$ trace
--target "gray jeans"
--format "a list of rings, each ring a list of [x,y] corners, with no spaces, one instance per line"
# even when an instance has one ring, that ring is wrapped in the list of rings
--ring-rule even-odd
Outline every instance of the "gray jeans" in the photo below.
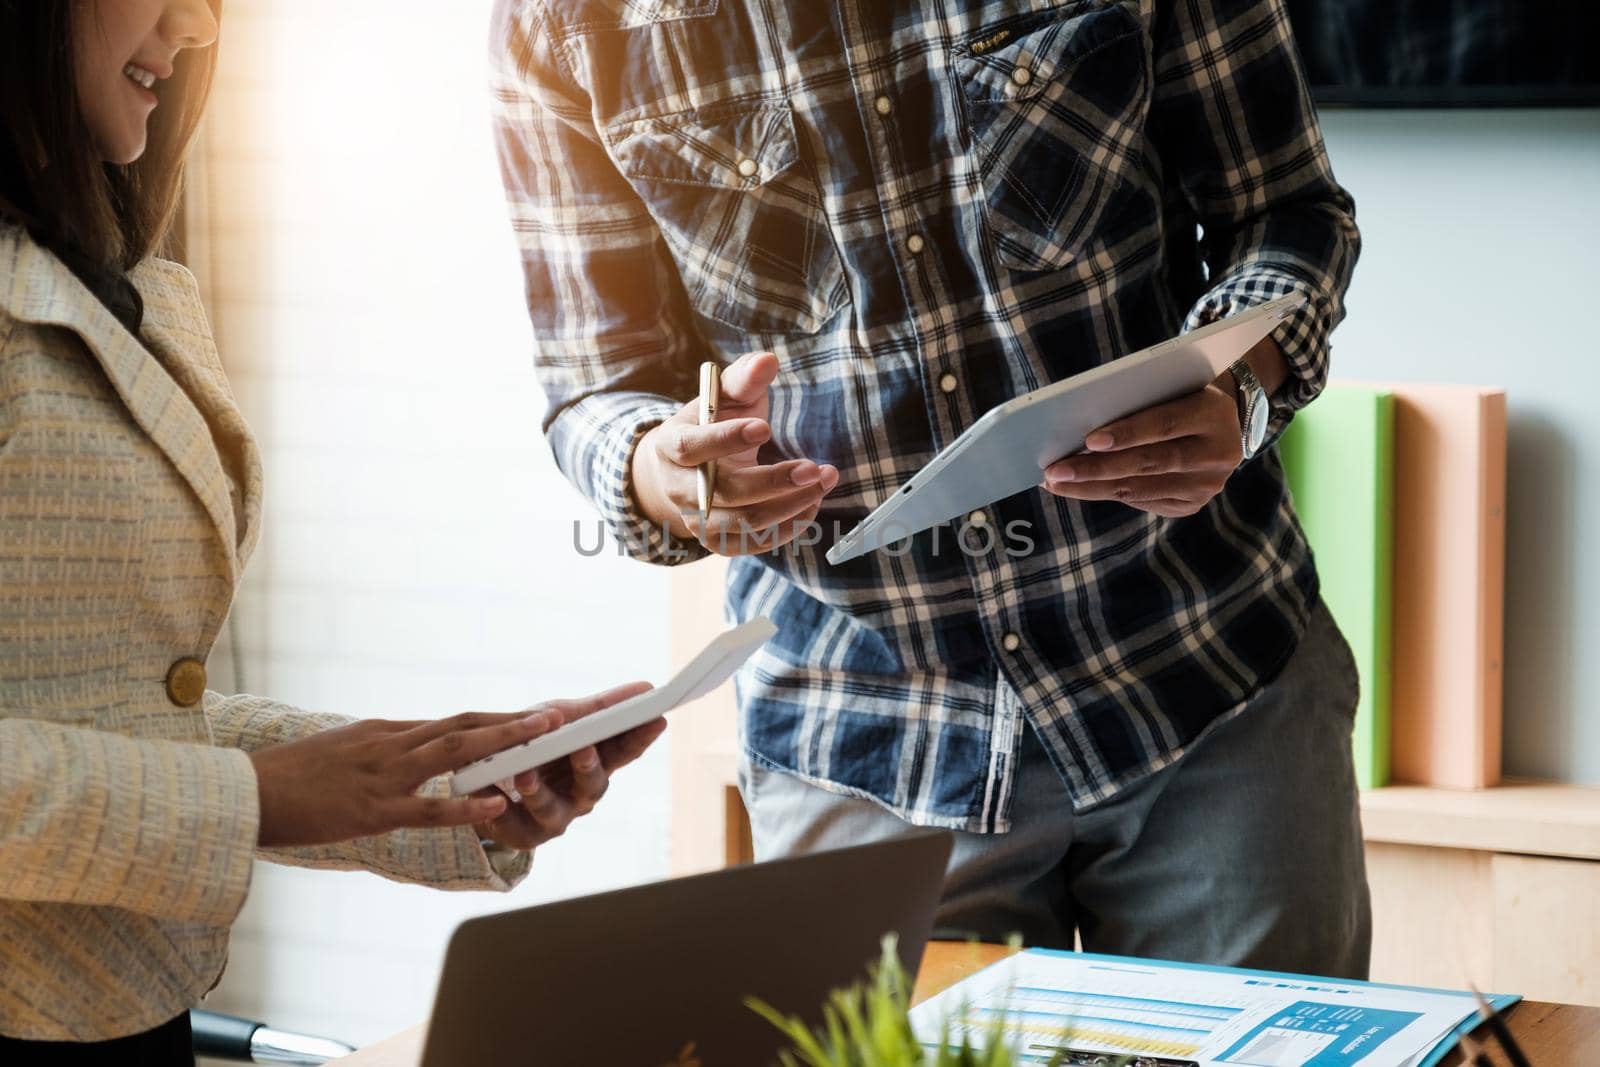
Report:
[[[1358,682],[1352,654],[1325,607],[1318,605],[1299,646],[1278,678],[1261,690],[1237,716],[1215,727],[1174,764],[1088,811],[1074,813],[1060,778],[1031,729],[1023,732],[1009,834],[957,833],[937,922],[940,935],[1002,941],[1015,931],[1030,945],[1071,949],[1075,933],[1088,951],[1364,979],[1368,970],[1371,924],[1351,741]],[[745,760],[740,787],[750,812],[757,859],[767,859],[880,840],[906,831],[906,823],[872,802],[835,794]]]

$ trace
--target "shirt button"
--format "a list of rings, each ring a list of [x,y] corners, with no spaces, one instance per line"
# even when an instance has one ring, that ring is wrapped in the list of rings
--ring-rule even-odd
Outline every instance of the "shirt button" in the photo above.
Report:
[[[912,234],[907,239],[906,246],[911,253],[916,254],[920,253],[923,249],[925,245],[924,238],[919,234]]]
[[[892,104],[888,96],[880,95],[874,100],[874,107],[878,114],[886,116],[890,114],[892,110]]]
[[[192,707],[202,701],[207,681],[204,665],[197,659],[186,657],[174,662],[167,673],[165,684],[167,695],[172,703],[181,707]]]
[[[746,178],[754,176],[758,170],[758,165],[754,159],[747,158],[740,161],[737,166],[738,173]]]
[[[982,527],[986,526],[988,519],[986,513],[981,510],[975,510],[968,517],[969,524],[975,527]]]
[[[1019,635],[1014,632],[1006,632],[1002,638],[1002,646],[1005,651],[1010,652],[1015,652],[1021,647],[1021,640]]]
[[[940,377],[938,385],[941,391],[948,394],[954,392],[958,385],[957,377],[951,373],[945,373]]]
[[[1018,86],[1027,86],[1031,80],[1031,71],[1025,67],[1017,67],[1012,70],[1011,77],[1012,81]]]

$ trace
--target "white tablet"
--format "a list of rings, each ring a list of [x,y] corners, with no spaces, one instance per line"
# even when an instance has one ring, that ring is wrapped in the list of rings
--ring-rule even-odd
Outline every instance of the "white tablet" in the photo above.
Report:
[[[831,548],[825,558],[834,565],[894,543],[933,526],[1041,484],[1044,469],[1061,458],[1080,452],[1089,432],[1144,409],[1200,390],[1304,303],[1304,295],[1292,294],[1228,317],[1011,400],[988,411]]]
[[[720,635],[664,685],[567,724],[547,734],[465,766],[452,775],[452,795],[467,795],[616,736],[653,720],[684,703],[707,694],[727,681],[749,656],[778,631],[769,619],[760,616]]]

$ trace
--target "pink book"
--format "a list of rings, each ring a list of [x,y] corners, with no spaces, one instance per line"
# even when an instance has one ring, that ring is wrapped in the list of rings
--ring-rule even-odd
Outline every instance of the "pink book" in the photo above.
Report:
[[[1392,780],[1467,790],[1492,786],[1500,781],[1502,726],[1502,671],[1507,429],[1505,391],[1467,386],[1383,382],[1394,395],[1394,540],[1392,722]]]

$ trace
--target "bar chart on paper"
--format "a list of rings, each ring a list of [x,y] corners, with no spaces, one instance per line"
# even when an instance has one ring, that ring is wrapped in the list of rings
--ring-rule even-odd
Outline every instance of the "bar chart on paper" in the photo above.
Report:
[[[1051,1053],[1063,1047],[1083,1047],[1189,1059],[1200,1051],[1206,1039],[1244,1010],[1236,1007],[1171,1000],[1156,1000],[1112,994],[1024,985],[1011,989],[1004,999],[971,1009],[970,1024],[981,1032],[1002,1015],[1014,1030],[1028,1039],[1030,1051]]]
[[[1431,1062],[1431,1052],[1473,1012],[1467,993],[1424,990],[1032,949],[992,966],[915,1009],[911,1018],[922,1041],[937,1042],[942,1020],[954,1020],[950,1038],[985,1042],[996,1028],[1027,1063],[1047,1063],[1065,1053],[1067,1063],[1094,1063],[1096,1054],[1131,1057],[1142,1067],[1223,1067],[1413,1067]]]

